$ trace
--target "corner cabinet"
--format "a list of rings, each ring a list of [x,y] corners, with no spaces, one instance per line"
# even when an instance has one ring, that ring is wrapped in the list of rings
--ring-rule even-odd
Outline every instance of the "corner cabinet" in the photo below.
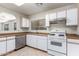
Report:
[[[78,23],[78,8],[74,8],[70,9],[67,9],[67,20],[66,25],[70,26],[69,25],[71,26],[72,25],[77,25]]]
[[[36,48],[37,47],[36,42],[37,44],[37,40],[35,35],[27,35],[26,45],[27,44],[29,46]]]
[[[24,16],[21,21],[21,27],[24,28],[29,28],[30,24],[29,26],[30,23],[30,20],[28,18],[24,18]]]

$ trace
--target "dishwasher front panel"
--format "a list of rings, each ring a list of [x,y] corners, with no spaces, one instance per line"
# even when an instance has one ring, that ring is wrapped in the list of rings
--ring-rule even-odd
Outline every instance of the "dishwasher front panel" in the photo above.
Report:
[[[18,49],[24,47],[26,44],[26,35],[18,35],[18,37],[17,35],[15,41],[16,43],[15,44],[17,45],[15,46],[17,50]]]

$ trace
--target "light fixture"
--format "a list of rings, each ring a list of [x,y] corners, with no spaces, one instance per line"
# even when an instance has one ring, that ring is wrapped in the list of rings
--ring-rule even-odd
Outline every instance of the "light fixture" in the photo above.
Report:
[[[20,6],[24,4],[24,3],[17,2],[19,3],[14,3],[15,5]]]
[[[15,20],[17,18],[13,15],[5,12],[1,12],[0,15],[0,22],[5,22],[11,20]]]
[[[34,3],[38,6],[43,6],[43,3]]]

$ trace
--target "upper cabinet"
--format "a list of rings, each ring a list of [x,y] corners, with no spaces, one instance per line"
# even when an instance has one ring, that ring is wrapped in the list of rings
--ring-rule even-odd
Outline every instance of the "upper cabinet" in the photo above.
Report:
[[[55,12],[54,12],[50,14],[47,14],[45,18],[46,20],[45,24],[46,22],[46,26],[50,26],[50,23],[56,21],[61,20],[65,20],[66,21],[66,25],[69,26],[75,26],[76,25],[77,27],[78,23],[78,8],[71,8],[63,10]]]
[[[50,24],[49,23],[49,15],[46,15],[45,18],[45,25],[47,28]]]
[[[78,9],[77,8],[73,8],[71,9],[67,9],[67,20],[66,25],[77,25],[78,23],[77,24],[78,20]]]
[[[61,10],[63,11],[58,11],[57,14],[57,19],[60,20],[66,18],[66,10]]]
[[[50,26],[50,22],[52,21],[56,21],[56,13],[50,13],[52,14],[47,14],[45,17],[45,26],[48,27]]]
[[[45,21],[46,23],[45,19],[42,19],[38,20],[32,20],[31,23],[31,29],[34,30],[46,30],[46,26]]]
[[[51,13],[53,14],[49,14],[49,21],[55,21],[56,19],[56,13]]]
[[[29,26],[30,22],[29,19],[23,17],[21,23],[21,27],[24,28],[29,28],[30,24]]]

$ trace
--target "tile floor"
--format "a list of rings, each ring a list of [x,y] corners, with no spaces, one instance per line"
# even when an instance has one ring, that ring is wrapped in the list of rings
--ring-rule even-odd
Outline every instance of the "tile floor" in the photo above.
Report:
[[[49,55],[45,52],[41,51],[40,50],[29,47],[25,47],[21,49],[8,54],[8,55],[5,56],[47,56]]]

